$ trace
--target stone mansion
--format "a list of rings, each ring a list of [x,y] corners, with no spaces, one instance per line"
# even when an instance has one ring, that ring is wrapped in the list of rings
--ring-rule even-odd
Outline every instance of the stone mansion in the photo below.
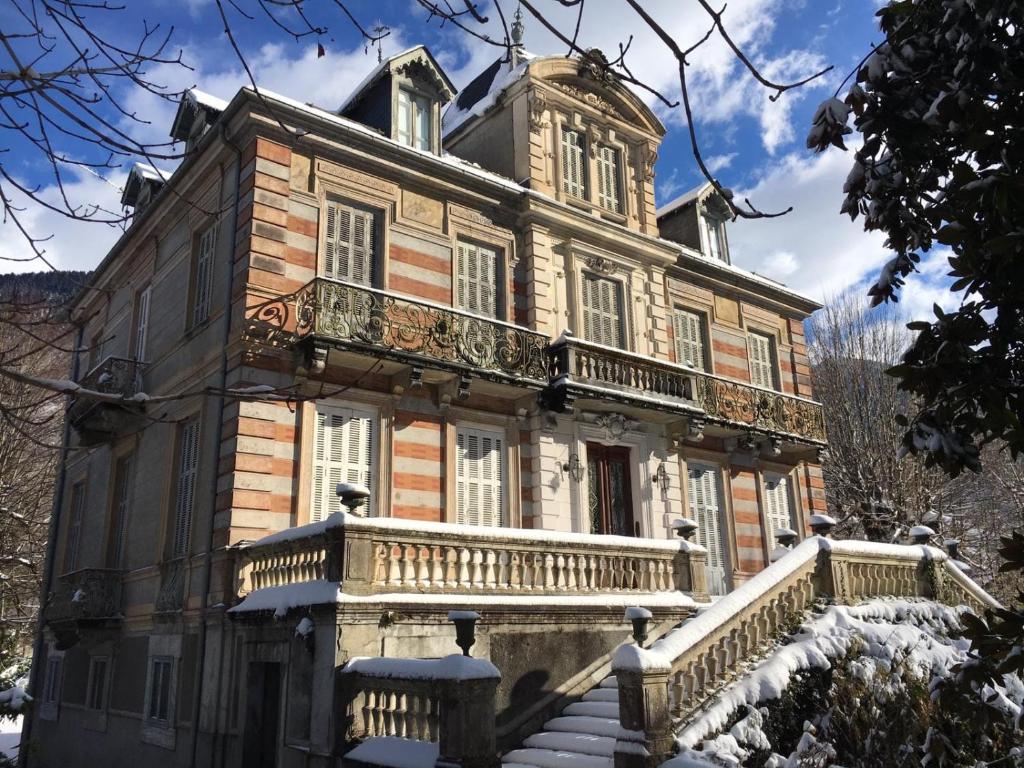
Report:
[[[24,752],[30,766],[335,766],[352,741],[340,672],[352,657],[431,659],[455,650],[449,608],[481,612],[474,652],[501,670],[494,700],[497,750],[510,750],[574,700],[628,634],[622,608],[639,604],[653,612],[653,631],[666,631],[709,598],[735,589],[768,566],[781,528],[806,538],[811,516],[826,512],[819,456],[827,444],[821,407],[813,400],[803,322],[819,305],[778,283],[731,265],[725,204],[709,183],[656,208],[654,171],[665,127],[646,105],[602,66],[600,55],[535,57],[518,50],[496,61],[459,92],[425,46],[382,60],[340,107],[320,108],[245,87],[226,101],[192,89],[181,100],[170,134],[189,150],[173,174],[137,163],[123,192],[133,223],[99,265],[73,306],[80,333],[73,377],[89,392],[71,401],[48,560],[46,601],[32,683],[34,708]],[[352,514],[340,515],[339,482],[366,486],[370,497]],[[697,524],[692,543],[676,535],[679,519]]]

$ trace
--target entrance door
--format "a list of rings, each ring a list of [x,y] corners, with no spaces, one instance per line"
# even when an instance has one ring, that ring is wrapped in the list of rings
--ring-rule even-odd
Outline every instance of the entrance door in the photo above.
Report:
[[[248,768],[276,768],[278,752],[281,692],[281,667],[280,663],[262,662],[251,662],[248,667],[246,721],[245,725],[243,751],[243,764]]]
[[[592,533],[628,536],[640,536],[639,523],[634,519],[630,481],[629,449],[621,446],[606,446],[594,443],[587,443],[588,478],[589,482],[589,507]]]

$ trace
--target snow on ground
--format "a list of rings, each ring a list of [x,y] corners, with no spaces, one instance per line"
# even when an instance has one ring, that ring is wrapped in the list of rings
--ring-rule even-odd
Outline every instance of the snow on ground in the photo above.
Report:
[[[13,720],[5,718],[0,719],[0,754],[12,760],[17,758],[21,735],[23,717],[19,717]]]

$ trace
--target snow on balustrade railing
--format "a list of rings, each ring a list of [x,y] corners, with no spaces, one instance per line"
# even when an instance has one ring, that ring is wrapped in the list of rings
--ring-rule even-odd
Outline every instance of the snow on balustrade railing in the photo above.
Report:
[[[543,594],[547,595],[690,592],[701,598],[707,593],[704,578],[705,549],[684,540],[658,540],[525,529],[494,528],[382,518],[364,518],[338,512],[327,520],[269,535],[246,548],[248,589],[263,589],[317,579],[338,580],[344,593],[357,595],[391,593]],[[342,542],[347,562],[342,562]]]

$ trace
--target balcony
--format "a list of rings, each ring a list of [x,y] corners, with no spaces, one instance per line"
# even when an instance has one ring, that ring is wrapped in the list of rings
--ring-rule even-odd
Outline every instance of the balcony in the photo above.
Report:
[[[44,620],[57,638],[59,647],[66,648],[76,644],[82,631],[115,626],[122,620],[122,570],[89,568],[72,572],[59,577],[47,601],[43,612]]]
[[[707,422],[724,427],[723,434],[752,428],[770,435],[823,446],[826,440],[822,406],[814,401],[722,378],[687,367],[600,345],[564,335],[549,346],[550,386],[541,394],[546,407],[559,411],[569,408],[577,398],[598,399]]]
[[[78,381],[80,387],[98,394],[94,396],[79,396],[72,401],[68,410],[69,421],[76,431],[83,446],[90,446],[109,441],[138,428],[141,422],[145,399],[143,392],[142,378],[147,364],[134,360],[111,356],[106,358]]]
[[[301,339],[309,339],[314,348],[332,347],[393,360],[421,370],[425,367],[465,375],[479,376],[505,383],[544,385],[547,379],[546,336],[514,325],[430,303],[396,296],[383,291],[317,277],[296,294],[296,335]]]

